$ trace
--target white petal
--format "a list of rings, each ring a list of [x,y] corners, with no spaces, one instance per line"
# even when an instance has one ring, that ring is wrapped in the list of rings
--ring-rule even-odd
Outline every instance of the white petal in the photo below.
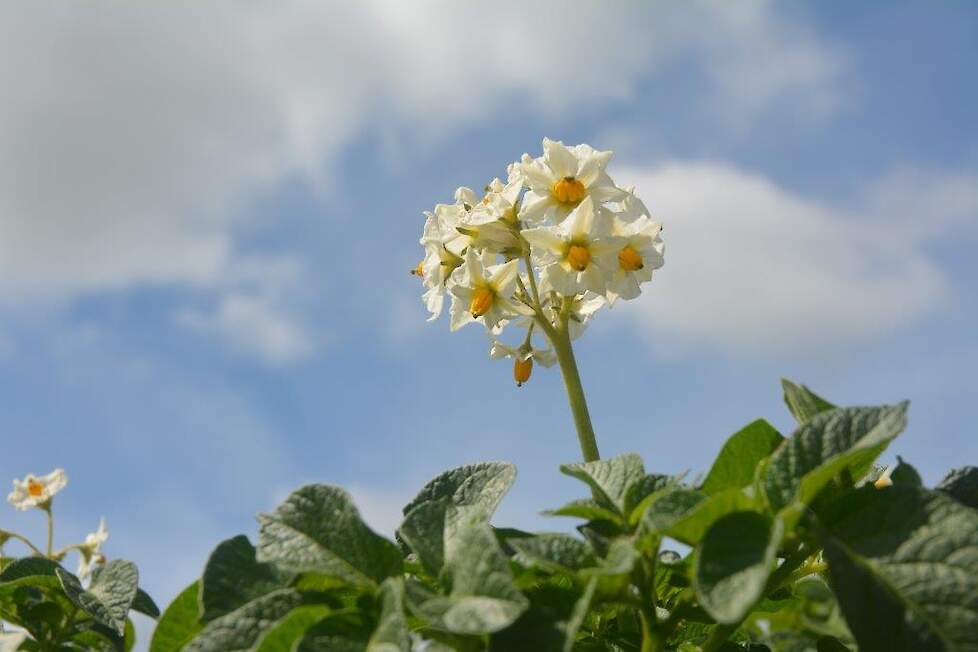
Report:
[[[570,177],[576,177],[578,172],[578,161],[576,156],[562,142],[550,140],[546,138],[543,140],[544,156],[547,163],[557,178]]]

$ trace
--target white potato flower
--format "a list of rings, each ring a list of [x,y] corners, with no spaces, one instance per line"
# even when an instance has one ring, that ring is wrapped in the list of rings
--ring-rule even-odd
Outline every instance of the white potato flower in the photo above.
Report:
[[[438,204],[432,212],[426,212],[426,221],[420,242],[425,250],[425,257],[411,273],[422,278],[425,291],[423,295],[424,303],[431,314],[429,321],[436,319],[441,313],[452,272],[463,263],[463,252],[472,240],[457,230],[465,214],[465,210],[461,204]]]
[[[533,228],[523,232],[523,236],[531,246],[536,259],[541,267],[541,277],[544,285],[566,297],[573,297],[589,290],[599,294],[606,294],[609,276],[615,271],[621,239],[611,234],[611,221],[605,213],[596,211],[592,198],[586,197],[566,220],[555,226]]]
[[[640,284],[651,280],[653,271],[664,265],[664,244],[660,236],[661,224],[652,220],[645,214],[632,222],[615,220],[614,232],[621,240],[617,255],[617,266],[608,279],[607,298],[611,304],[619,297],[628,300],[636,298],[641,293]]]
[[[524,197],[520,217],[532,225],[546,222],[559,223],[567,217],[586,197],[590,197],[597,205],[610,201],[620,201],[625,193],[616,186],[604,170],[612,155],[612,151],[597,151],[585,144],[568,147],[561,142],[543,138],[544,156],[534,159],[525,154],[519,167],[524,183],[530,188]]]
[[[8,496],[8,500],[16,509],[25,511],[31,508],[38,508],[47,509],[53,496],[66,486],[68,478],[63,469],[59,468],[44,476],[37,477],[29,473],[24,480],[13,479],[14,490]]]
[[[550,349],[539,349],[535,347],[528,341],[518,347],[513,347],[493,338],[490,347],[490,358],[495,359],[501,359],[510,358],[514,360],[513,375],[517,386],[521,386],[530,379],[535,361],[547,369],[557,362],[556,354]]]
[[[451,330],[455,331],[470,322],[479,321],[484,324],[489,331],[496,331],[506,320],[533,312],[529,308],[516,303],[512,299],[517,287],[518,269],[518,261],[514,259],[501,264],[491,264],[496,257],[492,254],[478,255],[470,248],[465,257],[465,263],[453,272],[451,291],[453,295],[451,310]]]
[[[102,518],[96,531],[87,535],[84,543],[77,547],[80,556],[77,575],[81,580],[87,578],[91,573],[92,569],[95,564],[104,562],[104,558],[100,551],[102,545],[108,539],[109,535],[104,518]]]

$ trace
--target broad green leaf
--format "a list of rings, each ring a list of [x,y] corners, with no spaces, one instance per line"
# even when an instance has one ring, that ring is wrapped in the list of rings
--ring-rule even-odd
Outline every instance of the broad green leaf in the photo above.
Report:
[[[580,518],[588,520],[606,520],[614,522],[622,522],[621,516],[616,512],[599,504],[591,499],[580,499],[571,502],[560,508],[543,512],[544,515],[551,516],[566,516]]]
[[[430,595],[419,604],[414,602],[411,608],[435,628],[459,634],[489,634],[511,625],[528,607],[528,600],[514,585],[508,559],[503,554],[488,524],[475,524],[466,527],[458,532],[446,550],[446,568],[451,578],[451,590],[448,596]]]
[[[259,515],[260,530],[256,558],[258,562],[273,563],[282,569],[297,572],[312,572],[339,577],[352,584],[373,586],[401,572],[402,556],[396,545],[371,531],[363,521],[348,494],[340,488],[326,485],[308,485],[294,492],[272,513]]]
[[[665,533],[675,524],[691,513],[704,499],[704,495],[698,491],[684,488],[678,488],[665,492],[651,503],[644,513],[642,520],[642,533],[659,536]]]
[[[27,557],[14,560],[9,563],[0,574],[0,583],[11,582],[20,579],[33,576],[56,576],[56,569],[61,568],[58,563],[48,559],[39,557]]]
[[[329,614],[331,610],[327,605],[303,605],[294,609],[264,633],[255,647],[255,652],[290,652],[310,628]]]
[[[530,537],[511,541],[512,547],[517,551],[514,560],[527,567],[538,568],[547,572],[572,571],[595,565],[596,560],[590,548],[584,541],[565,534],[555,533],[544,533]]]
[[[97,621],[117,632],[120,636],[124,635],[129,610],[136,595],[138,584],[138,572],[134,563],[122,560],[110,560],[93,580],[87,590],[83,588],[77,577],[59,567],[56,572],[66,594],[74,604],[89,614]]]
[[[578,479],[590,485],[596,496],[597,500],[614,509],[623,516],[626,512],[625,500],[629,488],[635,483],[643,480],[646,475],[641,457],[636,454],[626,454],[605,460],[561,465],[560,469],[562,473]]]
[[[666,534],[684,543],[695,546],[703,537],[711,525],[720,518],[730,513],[738,511],[757,510],[756,499],[749,497],[741,488],[731,488],[718,492],[701,501],[695,503],[691,509],[680,517],[667,528]]]
[[[780,522],[754,511],[742,511],[726,515],[715,522],[707,532],[700,544],[694,566],[693,585],[701,605],[718,623],[737,624],[762,596],[768,579],[774,567],[781,538]]]
[[[624,514],[633,525],[639,520],[644,506],[648,504],[655,495],[678,483],[675,477],[658,474],[646,474],[644,477],[632,483],[626,491],[624,503]]]
[[[449,497],[451,504],[481,510],[483,520],[488,520],[515,480],[516,468],[510,463],[488,462],[462,466],[443,473],[426,484],[418,494],[403,510],[405,516],[420,504]]]
[[[792,437],[784,442],[772,456],[765,468],[763,484],[768,500],[774,509],[780,510],[796,499],[803,504],[809,504],[824,486],[845,470],[849,470],[853,478],[860,477],[868,471],[873,461],[905,427],[908,403],[892,406],[857,408],[841,408],[819,413],[796,430]]]
[[[935,487],[968,507],[978,509],[978,467],[968,466],[952,471]]]
[[[725,443],[699,490],[709,495],[731,488],[741,488],[749,485],[753,482],[757,465],[774,451],[784,440],[781,434],[764,419],[758,419],[731,436]]]
[[[367,645],[367,652],[410,652],[411,646],[409,631],[404,612],[404,584],[402,578],[390,578],[385,581],[380,590],[381,612],[378,624]]]
[[[131,609],[138,612],[155,619],[159,618],[160,614],[160,610],[153,599],[147,593],[141,589],[137,589],[137,592],[132,604]]]
[[[790,411],[800,425],[812,419],[815,415],[837,407],[816,394],[803,385],[797,385],[786,379],[781,380],[784,393],[784,400]]]
[[[293,649],[297,652],[365,652],[368,648],[368,635],[363,629],[358,622],[354,622],[344,614],[333,614],[322,619],[307,630],[300,641]]]
[[[228,614],[209,622],[190,643],[183,648],[184,652],[236,652],[250,650],[257,644],[262,635],[302,602],[301,593],[291,589],[280,589],[259,598]]]
[[[440,475],[428,483],[405,508],[405,519],[398,531],[398,535],[418,556],[423,566],[435,576],[439,573],[444,563],[446,538],[452,537],[455,531],[473,523],[488,522],[501,500],[516,478],[516,468],[510,464],[493,462],[469,465],[456,468]]]
[[[866,487],[851,495],[851,507],[843,517],[838,519],[824,542],[831,578],[840,606],[861,649],[925,652],[932,650],[978,650],[978,513],[938,491],[929,491],[908,485],[895,485],[885,489]]]
[[[166,609],[163,613],[154,631],[150,647],[150,652],[179,652],[201,630],[202,626],[198,621],[199,611],[198,599],[199,591],[199,583],[195,582],[182,591]]]
[[[217,546],[207,560],[200,582],[201,623],[206,623],[235,610],[257,598],[287,585],[292,576],[280,572],[274,565],[256,561],[256,549],[243,534],[224,541]]]

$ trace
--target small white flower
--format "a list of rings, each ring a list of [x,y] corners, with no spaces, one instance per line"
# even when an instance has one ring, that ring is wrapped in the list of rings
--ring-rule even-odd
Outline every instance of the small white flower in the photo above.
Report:
[[[106,528],[105,519],[102,518],[96,531],[87,535],[84,543],[79,545],[78,549],[80,557],[78,566],[77,575],[80,579],[84,579],[90,575],[94,565],[98,563],[103,563],[104,559],[100,552],[101,546],[109,538],[109,533]]]
[[[653,271],[664,265],[664,244],[660,236],[661,224],[653,221],[645,214],[632,222],[615,221],[614,233],[622,239],[617,255],[617,266],[608,281],[607,296],[610,304],[620,297],[626,300],[634,299],[641,293],[640,284],[651,280]]]
[[[425,257],[411,273],[423,278],[424,291],[423,298],[424,302],[431,315],[427,321],[435,320],[441,313],[452,272],[463,263],[462,255],[471,238],[458,232],[457,228],[465,214],[464,208],[459,204],[438,204],[432,212],[426,212],[426,221],[420,242],[425,249]]]
[[[467,323],[478,321],[484,324],[489,331],[495,331],[507,320],[522,314],[533,313],[529,308],[516,304],[511,300],[517,287],[518,263],[516,259],[492,266],[491,262],[495,257],[491,254],[478,255],[470,248],[466,255],[464,265],[455,270],[452,277],[451,331],[457,330]]]
[[[53,496],[63,489],[67,483],[67,476],[63,469],[59,468],[44,476],[38,477],[29,473],[24,480],[13,479],[14,490],[8,495],[8,500],[16,509],[24,511],[37,507],[44,509],[48,507]]]
[[[530,379],[535,361],[546,368],[553,366],[557,360],[555,353],[548,349],[539,349],[532,346],[529,341],[518,347],[512,347],[492,338],[490,350],[490,358],[495,359],[510,358],[514,360],[513,375],[517,386],[521,386]]]
[[[621,240],[610,234],[610,221],[605,213],[596,211],[592,199],[587,196],[565,221],[553,227],[540,227],[524,231],[523,235],[533,248],[534,255],[542,268],[541,275],[544,285],[566,297],[573,297],[588,290],[600,294],[606,294],[608,277],[615,271]]]
[[[524,183],[530,188],[524,198],[520,217],[532,224],[538,224],[548,220],[554,223],[562,222],[587,196],[599,205],[609,201],[620,201],[625,193],[618,188],[604,171],[613,154],[611,151],[597,151],[585,144],[568,147],[561,142],[543,138],[544,155],[533,160],[526,154],[519,167]]]

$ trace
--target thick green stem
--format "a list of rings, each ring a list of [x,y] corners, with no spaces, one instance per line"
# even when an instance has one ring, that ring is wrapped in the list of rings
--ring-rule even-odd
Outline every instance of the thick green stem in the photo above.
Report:
[[[551,338],[561,370],[569,403],[574,419],[580,445],[584,460],[588,462],[599,460],[600,457],[576,362],[571,344],[566,322],[559,328],[555,330]]]

